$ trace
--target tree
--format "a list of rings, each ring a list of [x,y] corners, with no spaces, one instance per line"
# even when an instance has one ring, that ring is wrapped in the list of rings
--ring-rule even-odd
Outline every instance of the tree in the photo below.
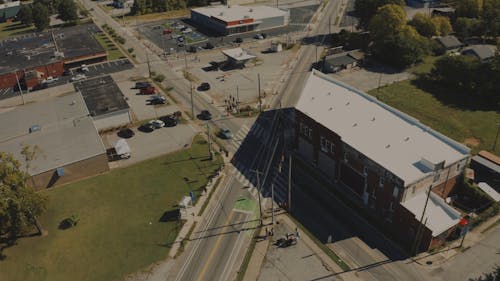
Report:
[[[482,32],[481,29],[482,24],[481,20],[462,17],[458,17],[456,21],[454,27],[454,29],[459,36],[463,38],[466,38],[472,36],[480,36]]]
[[[456,4],[456,14],[458,17],[477,18],[478,18],[480,13],[482,0],[458,0]]]
[[[434,16],[436,17],[432,17],[432,22],[434,25],[436,29],[437,35],[444,36],[445,36],[452,32],[453,29],[452,28],[449,18],[442,16]]]
[[[438,35],[436,24],[434,23],[434,19],[427,15],[422,13],[416,13],[412,19],[409,23],[409,24],[415,28],[420,35],[427,37],[431,37],[437,35]]]
[[[359,18],[360,26],[367,27],[370,22],[372,17],[376,14],[379,8],[385,5],[390,4],[394,4],[402,7],[406,6],[404,0],[355,0],[355,7],[354,11],[355,15]]]
[[[32,9],[33,11],[33,21],[35,25],[36,28],[40,31],[41,31],[49,27],[50,21],[49,15],[49,11],[46,6],[45,6],[40,3],[35,3],[37,4],[34,4]]]
[[[59,4],[58,8],[59,18],[64,21],[67,22],[75,22],[78,18],[77,7],[74,1],[72,0],[62,0]]]
[[[484,34],[496,38],[500,33],[500,0],[483,0],[483,6],[481,18],[482,18],[483,30]]]
[[[19,11],[17,16],[21,22],[23,24],[28,26],[32,24],[33,22],[33,16],[32,9],[31,5],[22,5]]]
[[[386,37],[399,32],[402,28],[406,26],[406,15],[404,10],[401,6],[393,4],[389,4],[383,6],[379,8],[375,16],[371,20],[369,25],[369,29],[372,37],[376,40]]]
[[[479,67],[479,61],[475,58],[468,56],[446,56],[437,60],[431,73],[431,76],[437,81],[448,87],[465,91],[472,91],[476,85],[474,76],[476,71]]]
[[[27,181],[29,177],[28,173],[21,168],[21,163],[10,154],[4,152],[0,152],[0,237],[5,237],[14,240],[21,235],[24,234],[28,227],[32,225],[36,226],[41,234],[41,227],[38,223],[37,218],[45,209],[45,205],[47,199],[40,194],[35,192],[33,188],[28,185]],[[32,148],[28,147],[24,147],[21,153],[26,153],[25,159],[33,159],[36,154]]]

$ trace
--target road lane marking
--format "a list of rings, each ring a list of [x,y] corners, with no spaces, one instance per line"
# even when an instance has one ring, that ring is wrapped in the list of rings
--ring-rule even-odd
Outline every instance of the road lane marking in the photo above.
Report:
[[[224,235],[219,235],[215,245],[206,261],[204,266],[201,271],[196,280],[199,281],[203,280],[203,278],[209,266],[212,262],[212,260],[219,247],[221,242]],[[225,230],[230,226],[228,225],[233,216],[235,212],[232,209],[230,214],[224,223],[224,228],[219,232],[223,234]]]

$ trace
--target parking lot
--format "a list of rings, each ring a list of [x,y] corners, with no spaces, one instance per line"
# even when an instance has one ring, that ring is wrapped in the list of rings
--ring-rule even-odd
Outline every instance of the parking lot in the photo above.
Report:
[[[256,41],[255,34],[264,33],[270,37],[280,36],[286,34],[303,31],[319,6],[318,4],[310,4],[305,6],[296,6],[290,7],[290,21],[289,25],[281,27],[227,36],[222,36],[215,34],[208,29],[196,25],[187,18],[143,24],[138,27],[138,32],[165,52],[167,55],[182,52],[193,45],[199,51],[203,50],[204,46],[209,43],[216,48],[227,47],[233,46],[236,38],[241,38],[242,42]],[[179,44],[178,40],[171,35],[179,32],[174,26],[182,26],[194,32],[182,34],[185,38],[183,44]],[[172,33],[162,34],[167,29],[172,31]]]
[[[88,71],[84,73],[87,78],[95,77],[97,76],[114,73],[133,68],[133,64],[127,59],[119,59],[121,60],[110,61],[92,65],[88,65]],[[71,83],[71,78],[78,73],[78,69],[70,69],[70,75],[58,77],[58,80],[49,84],[48,83],[46,88],[50,88],[58,86],[69,83]],[[20,91],[16,91],[12,88],[8,88],[6,89],[0,89],[0,100],[20,95]]]

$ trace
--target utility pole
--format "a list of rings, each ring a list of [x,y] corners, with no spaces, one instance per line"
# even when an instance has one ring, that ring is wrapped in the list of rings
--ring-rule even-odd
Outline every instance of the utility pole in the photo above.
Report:
[[[23,105],[25,105],[25,102],[22,89],[21,88],[19,80],[17,73],[17,69],[15,72],[15,74],[17,83],[19,91],[20,91],[20,93]]]
[[[272,213],[272,226],[274,229],[274,221],[275,223],[274,216],[275,211],[274,208],[274,183],[271,183],[271,193],[272,201],[271,199],[272,209],[271,207]]]
[[[194,110],[193,95],[193,88],[191,80],[190,83],[190,91],[191,107],[191,114],[193,119],[195,118],[194,115]]]
[[[260,77],[260,73],[258,73],[258,90],[259,106],[259,111],[261,114],[262,110],[262,105],[261,90]]]
[[[292,154],[290,154],[289,163],[288,180],[288,211],[291,215],[291,205],[292,207],[291,198],[291,187],[292,187],[291,183],[291,179],[292,163]]]
[[[237,108],[237,113],[240,114],[240,107],[239,92],[239,88],[237,84],[236,89],[236,94],[237,100],[236,104]]]
[[[328,27],[329,31],[329,35],[331,35],[331,17],[330,15],[329,20]]]
[[[261,199],[261,195],[260,178],[260,174],[262,174],[263,173],[258,170],[251,170],[256,173],[257,185],[258,198],[259,210],[259,216],[260,226],[264,225],[263,224],[262,208]]]
[[[208,137],[208,142],[209,156],[210,160],[213,160],[213,154],[211,138],[210,127],[207,121],[206,125]]]
[[[188,70],[187,57],[187,51],[185,48],[184,54],[185,68],[185,69],[186,74]]]
[[[149,55],[146,49],[146,54],[148,69],[149,78],[151,78],[151,69],[150,64]]]
[[[414,245],[413,253],[416,254],[418,250],[420,243],[421,237],[423,233],[423,222],[426,209],[429,199],[432,188],[432,184],[431,184],[427,192],[427,196],[422,213],[420,220],[420,224],[417,231],[416,235],[416,239]]]
[[[500,123],[497,123],[497,130],[496,135],[492,148],[492,152],[495,152],[496,148],[497,140],[499,135],[500,129]]]

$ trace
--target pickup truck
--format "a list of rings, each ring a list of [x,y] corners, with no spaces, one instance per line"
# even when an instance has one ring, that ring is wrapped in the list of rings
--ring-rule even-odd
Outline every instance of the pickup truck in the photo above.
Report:
[[[56,77],[48,76],[50,77],[48,77],[42,81],[42,83],[49,84],[57,81],[60,80]]]

